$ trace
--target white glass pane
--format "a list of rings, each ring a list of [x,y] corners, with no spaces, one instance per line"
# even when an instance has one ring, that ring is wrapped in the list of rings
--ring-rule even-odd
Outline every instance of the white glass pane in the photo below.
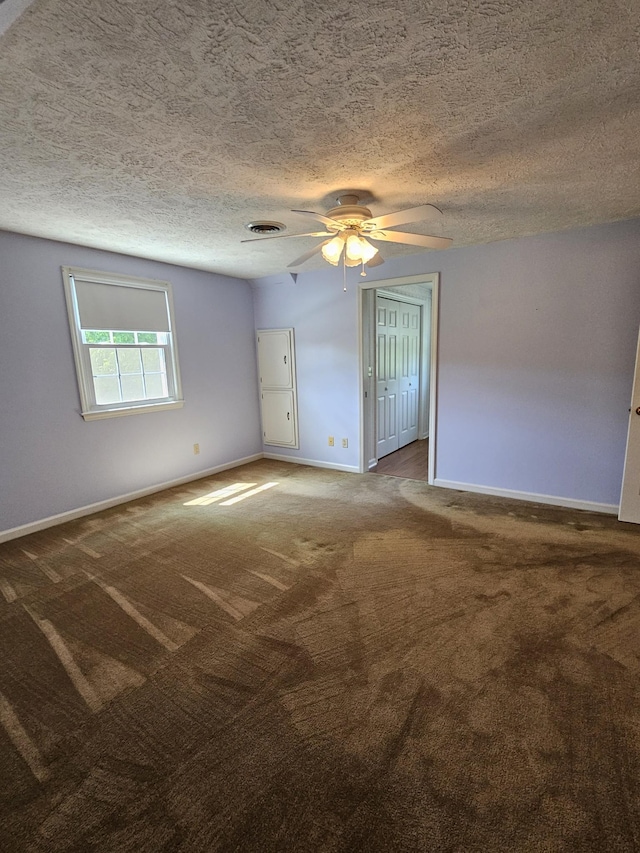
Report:
[[[140,348],[118,348],[117,352],[120,371],[121,374],[142,374],[142,368],[140,352]]]
[[[95,376],[93,379],[96,397],[96,403],[99,405],[104,405],[121,401],[119,382],[117,376]]]
[[[93,376],[117,374],[117,365],[115,348],[91,348],[90,353]]]
[[[168,388],[165,374],[145,374],[146,396],[148,399],[163,398],[168,396]]]
[[[122,393],[124,401],[145,400],[143,379],[141,374],[134,375],[123,375],[121,378]]]
[[[164,354],[162,350],[154,348],[142,350],[142,360],[145,372],[158,372],[164,369]]]

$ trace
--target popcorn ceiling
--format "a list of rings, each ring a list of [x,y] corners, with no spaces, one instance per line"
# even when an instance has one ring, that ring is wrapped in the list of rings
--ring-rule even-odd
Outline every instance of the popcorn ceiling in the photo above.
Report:
[[[513,0],[402,0],[394,5],[380,0],[311,3],[300,0],[209,2],[202,0],[36,0],[0,39],[0,228],[147,257],[243,277],[258,277],[282,271],[290,261],[315,244],[313,238],[242,244],[249,220],[273,219],[286,223],[288,234],[313,229],[290,208],[327,210],[339,192],[352,188],[368,192],[367,204],[375,215],[431,201],[445,212],[438,225],[418,223],[405,229],[452,236],[457,247],[640,215],[640,18],[636,2],[585,0],[524,3]],[[383,244],[383,257],[414,253],[417,247]],[[304,269],[323,264],[314,258]]]

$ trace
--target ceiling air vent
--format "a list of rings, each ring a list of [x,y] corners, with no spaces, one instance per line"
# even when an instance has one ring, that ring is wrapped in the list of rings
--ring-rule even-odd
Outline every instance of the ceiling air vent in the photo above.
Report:
[[[286,226],[282,223],[273,221],[254,221],[245,225],[246,228],[253,233],[258,235],[275,234],[286,230]]]

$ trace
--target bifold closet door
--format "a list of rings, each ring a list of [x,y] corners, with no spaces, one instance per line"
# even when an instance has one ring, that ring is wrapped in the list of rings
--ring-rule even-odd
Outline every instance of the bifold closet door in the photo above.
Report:
[[[377,295],[376,300],[376,366],[377,376],[376,397],[377,459],[381,458],[416,440],[418,436],[420,390],[421,306]]]

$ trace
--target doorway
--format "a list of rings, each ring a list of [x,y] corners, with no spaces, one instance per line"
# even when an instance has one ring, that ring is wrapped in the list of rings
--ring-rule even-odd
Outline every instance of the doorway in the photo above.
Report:
[[[423,471],[418,477],[432,484],[436,476],[436,404],[438,300],[439,274],[431,274],[363,283],[359,287],[360,352],[361,472],[387,469],[388,474],[397,460],[406,472],[417,466]],[[411,334],[403,334],[402,325],[408,330],[418,319],[420,327],[419,334],[414,337],[418,370],[411,368]],[[401,359],[405,359],[405,370],[398,369]],[[379,459],[386,460],[377,468]]]

